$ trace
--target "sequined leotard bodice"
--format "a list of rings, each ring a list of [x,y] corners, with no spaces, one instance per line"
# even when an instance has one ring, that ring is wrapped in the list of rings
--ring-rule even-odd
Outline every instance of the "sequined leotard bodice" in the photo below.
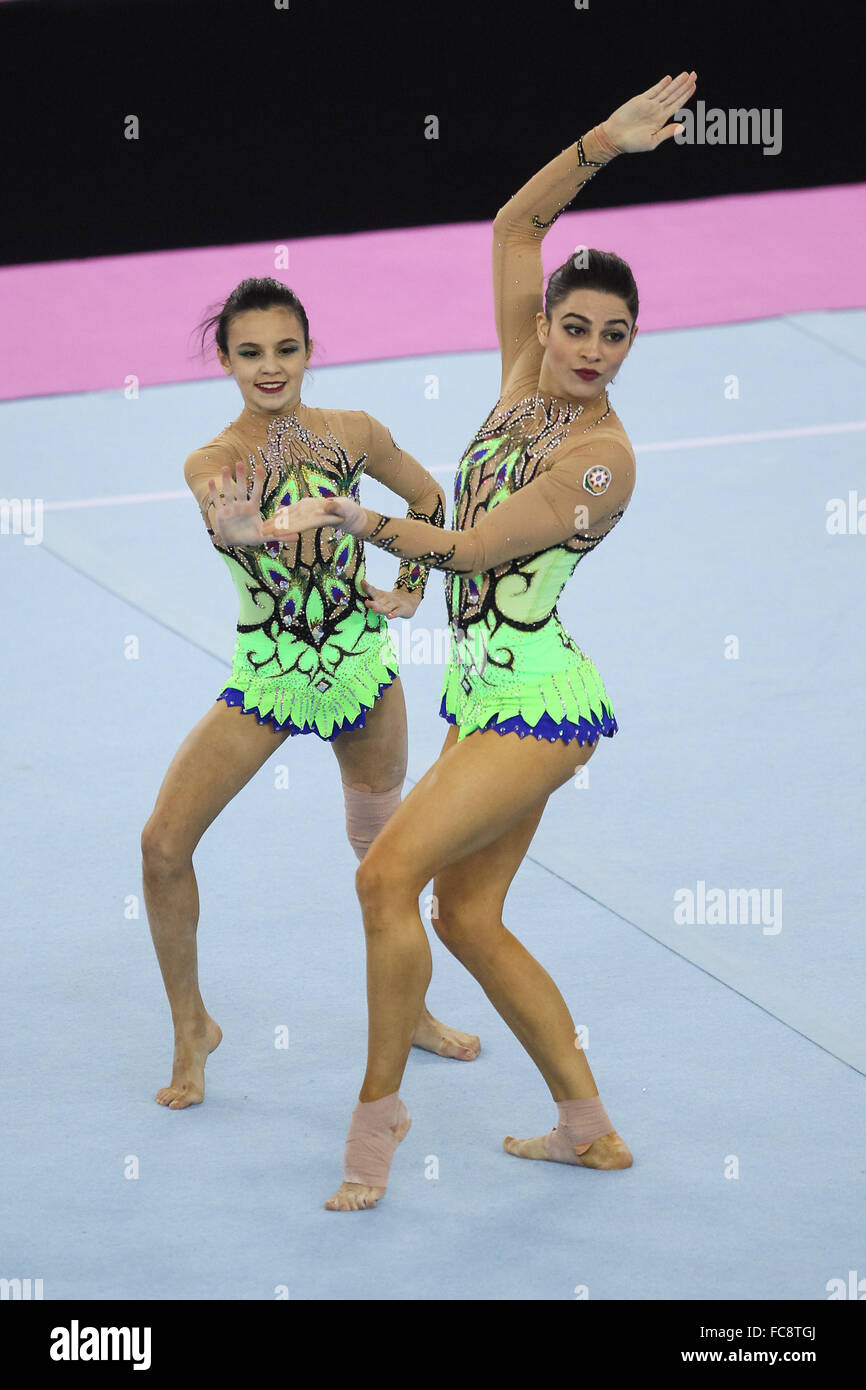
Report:
[[[363,724],[365,713],[397,673],[398,665],[384,616],[365,608],[363,543],[350,536],[335,538],[333,528],[324,528],[289,543],[261,548],[214,544],[227,564],[239,596],[240,608],[231,680],[220,697],[293,732],[312,731],[327,739]],[[410,455],[396,446],[388,430],[365,412],[312,409],[299,402],[291,413],[266,418],[246,408],[236,421],[186,461],[186,478],[206,516],[209,503],[208,478],[219,480],[222,466],[244,465],[249,479],[257,459],[265,465],[261,512],[265,518],[305,496],[357,496],[364,471],[408,500],[410,517],[438,527],[444,519],[442,493],[434,478]],[[405,560],[395,586],[423,593],[429,568],[421,561]]]
[[[452,570],[445,581],[454,646],[445,681],[443,715],[453,714],[462,727],[481,727],[494,715],[504,720],[520,712],[523,722],[534,726],[545,712],[578,713],[571,695],[598,696],[592,671],[560,620],[556,603],[580,560],[597,546],[624,514],[625,500],[590,531],[588,499],[610,489],[612,454],[617,450],[616,422],[612,410],[603,423],[613,434],[587,441],[581,452],[581,497],[575,489],[570,535],[560,541],[471,574]],[[491,516],[508,499],[542,478],[581,412],[566,402],[527,397],[512,403],[498,402],[463,456],[454,483],[455,526],[462,531]],[[628,453],[622,452],[619,471],[629,472]],[[578,692],[570,691],[569,672],[581,682]],[[538,496],[542,516],[551,503],[545,496]],[[535,494],[528,492],[522,498],[527,507]]]

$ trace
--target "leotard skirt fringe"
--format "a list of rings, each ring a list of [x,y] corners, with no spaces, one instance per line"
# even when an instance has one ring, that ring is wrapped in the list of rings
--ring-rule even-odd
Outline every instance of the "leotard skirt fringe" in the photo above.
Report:
[[[238,635],[231,678],[216,699],[256,715],[259,723],[270,723],[275,730],[293,735],[311,733],[331,742],[341,733],[364,727],[367,713],[399,673],[396,651],[383,615],[359,613],[353,615],[342,624],[335,640],[324,640],[320,647],[294,639],[289,650],[287,633],[284,651],[273,654],[273,659],[255,667],[250,662],[250,637]]]
[[[443,682],[439,716],[459,726],[459,740],[478,730],[494,729],[501,734],[517,732],[519,736],[584,744],[602,736],[611,738],[618,730],[610,699],[596,667],[555,618],[538,633],[508,632],[508,647],[496,642],[485,648],[483,627],[469,628],[461,641],[453,643]]]

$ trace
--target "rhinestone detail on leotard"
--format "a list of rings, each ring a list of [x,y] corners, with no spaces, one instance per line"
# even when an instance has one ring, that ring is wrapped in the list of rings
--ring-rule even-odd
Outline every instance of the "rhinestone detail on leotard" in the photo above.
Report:
[[[578,156],[578,167],[591,167],[596,171],[604,166],[602,162],[588,160],[585,155],[582,143],[582,138],[578,137],[576,144]],[[548,222],[541,219],[534,213],[532,217],[532,224],[537,230],[545,231],[550,228],[553,224],[565,210],[566,204]],[[581,190],[596,175],[592,172],[580,185]]]

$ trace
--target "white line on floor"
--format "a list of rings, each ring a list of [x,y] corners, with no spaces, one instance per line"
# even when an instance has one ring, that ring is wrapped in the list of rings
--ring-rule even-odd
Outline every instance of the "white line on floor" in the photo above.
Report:
[[[796,427],[739,434],[712,436],[639,444],[633,446],[637,454],[669,452],[682,449],[749,443],[781,439],[798,438],[866,430],[866,420],[842,423]],[[193,499],[188,489],[49,502],[43,502],[44,511],[51,511],[104,506],[125,505],[185,498]],[[455,466],[448,465],[430,468],[432,474],[454,474]]]

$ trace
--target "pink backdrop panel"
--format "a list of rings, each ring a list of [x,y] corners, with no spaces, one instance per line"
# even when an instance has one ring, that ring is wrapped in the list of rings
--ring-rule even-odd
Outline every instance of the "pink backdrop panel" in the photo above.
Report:
[[[246,244],[0,268],[0,312],[3,322],[0,400],[120,387],[134,374],[142,386],[208,378],[220,374],[215,360],[201,361],[193,329],[210,304],[220,301],[245,277],[275,275],[297,291],[307,310],[315,343],[313,366],[496,348],[490,280],[491,223],[483,222],[302,239],[287,243],[288,266],[278,266],[279,243]],[[640,288],[642,331],[724,323],[802,311],[866,306],[866,258],[862,253],[866,184],[565,213],[543,242],[547,274],[581,244],[614,250],[632,264]]]

